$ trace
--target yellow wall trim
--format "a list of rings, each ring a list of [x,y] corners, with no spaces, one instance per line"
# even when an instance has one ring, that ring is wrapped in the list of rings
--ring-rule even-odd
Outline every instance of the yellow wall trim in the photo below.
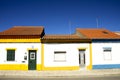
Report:
[[[82,47],[78,48],[78,50],[84,50],[88,48],[86,47]]]
[[[18,42],[16,43],[28,42],[41,42],[40,38],[36,38],[38,39],[0,39],[0,43],[9,43],[9,42],[13,43]]]
[[[0,64],[0,70],[28,70],[28,65],[26,64]]]
[[[87,67],[88,70],[92,70],[92,43],[89,44],[90,50],[89,49],[90,53],[90,63]]]
[[[42,66],[41,67],[43,71],[44,68],[44,44],[42,42],[41,47],[41,64]]]
[[[16,50],[18,48],[6,48],[6,50]]]
[[[37,64],[37,69],[38,71],[43,69],[42,68],[41,66],[43,66],[41,64]]]
[[[28,52],[30,50],[38,50],[38,48],[27,48]]]
[[[64,67],[44,67],[43,70],[79,70],[81,68],[78,66],[68,66]]]
[[[0,64],[0,70],[28,70],[28,64]],[[37,66],[36,70],[41,70],[41,64],[37,64],[36,66]]]

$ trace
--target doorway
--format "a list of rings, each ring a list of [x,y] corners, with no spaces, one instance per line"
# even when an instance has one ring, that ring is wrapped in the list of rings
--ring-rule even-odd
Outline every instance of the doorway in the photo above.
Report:
[[[85,49],[79,49],[79,66],[82,68],[86,67],[85,66],[86,61],[85,60]]]
[[[36,70],[36,50],[29,50],[29,55],[28,66],[28,70]]]

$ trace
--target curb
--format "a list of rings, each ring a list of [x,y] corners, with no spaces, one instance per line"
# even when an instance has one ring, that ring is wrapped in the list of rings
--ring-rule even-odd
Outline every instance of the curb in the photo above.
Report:
[[[116,75],[120,75],[120,68],[119,70],[115,69],[116,70],[111,69],[113,70],[98,70],[84,71],[0,71],[0,77],[20,77],[18,78],[23,77],[21,78],[26,77],[37,77],[41,78],[48,77],[90,77],[95,76],[93,77],[97,76],[95,77],[102,76]]]

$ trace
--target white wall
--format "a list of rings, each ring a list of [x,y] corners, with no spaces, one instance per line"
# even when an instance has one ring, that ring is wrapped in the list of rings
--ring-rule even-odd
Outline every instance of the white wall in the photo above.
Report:
[[[28,64],[28,50],[26,49],[31,48],[33,47],[38,49],[37,52],[37,64],[41,64],[41,43],[0,43],[0,64]],[[6,48],[16,48],[15,55],[15,61],[7,61],[7,52]],[[27,53],[27,60],[24,60],[25,53]],[[22,61],[25,61],[25,63],[22,63]]]
[[[93,65],[109,64],[120,64],[120,43],[114,43],[116,42],[112,43],[113,42],[109,43],[92,43],[92,51]],[[112,49],[111,53],[112,55],[112,59],[110,60],[104,60],[104,56],[103,47],[111,47]]]
[[[58,67],[67,66],[79,66],[79,58],[78,53],[79,55],[78,49],[81,48],[86,48],[86,54],[85,52],[86,58],[86,65],[89,65],[89,44],[85,43],[55,43],[57,44],[51,43],[45,43],[44,46],[44,63],[45,67],[55,67],[60,66]],[[66,61],[64,62],[55,62],[54,59],[54,51],[66,51]]]

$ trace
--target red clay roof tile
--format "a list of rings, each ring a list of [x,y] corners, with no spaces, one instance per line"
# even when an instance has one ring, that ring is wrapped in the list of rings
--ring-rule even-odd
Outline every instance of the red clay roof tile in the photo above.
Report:
[[[108,30],[104,29],[87,29],[77,28],[76,31],[77,31],[83,35],[91,39],[120,39],[120,36],[119,36],[116,34]]]
[[[0,35],[41,35],[44,29],[42,26],[16,26],[14,27],[13,27],[9,29],[2,32],[0,32]]]

